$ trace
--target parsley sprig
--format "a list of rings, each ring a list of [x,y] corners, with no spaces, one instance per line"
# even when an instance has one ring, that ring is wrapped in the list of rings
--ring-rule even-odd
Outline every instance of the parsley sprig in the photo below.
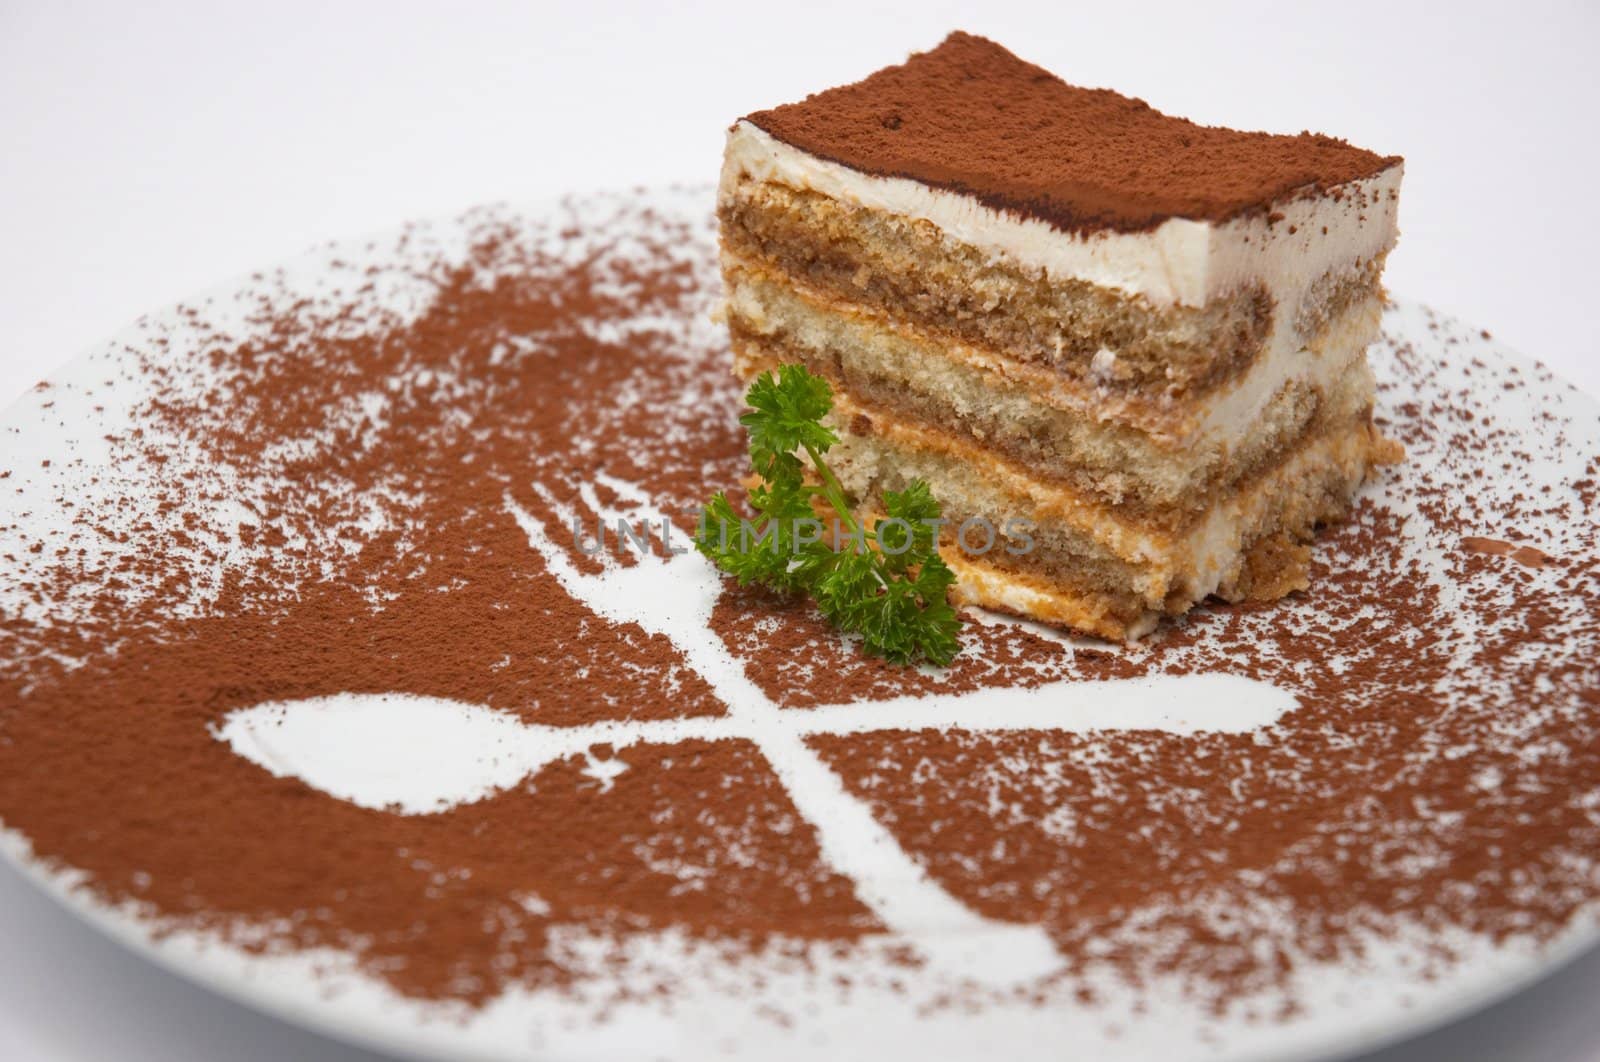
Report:
[[[755,379],[746,396],[750,410],[740,418],[748,433],[751,464],[760,482],[747,493],[754,519],[742,518],[723,491],[715,494],[704,509],[695,546],[723,571],[736,577],[741,585],[758,584],[786,594],[809,594],[832,625],[860,636],[867,651],[902,665],[924,660],[943,667],[958,652],[959,617],[946,598],[955,577],[936,551],[942,509],[923,480],[913,481],[905,491],[882,493],[883,519],[866,528],[854,514],[842,485],[823,457],[839,438],[822,421],[834,404],[828,382],[799,365],[784,365]],[[816,517],[818,500],[833,512],[831,529]],[[805,464],[809,463],[819,484],[807,483]]]

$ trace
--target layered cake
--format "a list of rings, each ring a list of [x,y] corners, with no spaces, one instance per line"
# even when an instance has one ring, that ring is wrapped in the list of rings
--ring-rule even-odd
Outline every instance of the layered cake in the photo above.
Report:
[[[1372,427],[1374,385],[1364,352],[1378,331],[1383,261],[1394,244],[1402,163],[1318,134],[1274,135],[1200,126],[1110,91],[1076,88],[984,39],[957,32],[936,48],[849,85],[745,117],[730,129],[719,191],[721,257],[736,370],[747,379],[780,363],[801,363],[830,380],[837,398],[832,421],[842,440],[828,459],[860,505],[923,478],[946,513],[941,551],[958,576],[958,600],[1112,638],[1137,637],[1204,598],[1271,599],[1305,586],[1313,529],[1342,515],[1371,467],[1398,454]]]

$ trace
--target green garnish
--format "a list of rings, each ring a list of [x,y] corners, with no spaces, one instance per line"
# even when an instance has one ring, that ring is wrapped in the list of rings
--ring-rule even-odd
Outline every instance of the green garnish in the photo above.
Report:
[[[699,551],[742,585],[757,584],[785,594],[809,594],[832,625],[861,637],[866,650],[900,665],[924,660],[943,667],[958,652],[959,617],[946,598],[955,576],[936,552],[941,509],[925,482],[916,479],[902,492],[883,492],[884,518],[868,529],[856,518],[838,478],[822,457],[839,439],[822,421],[834,404],[828,382],[798,365],[781,365],[776,374],[764,373],[750,385],[746,400],[751,409],[740,418],[749,435],[751,465],[761,482],[747,493],[755,519],[741,519],[724,492],[716,493],[704,509],[695,540]],[[833,528],[825,527],[812,506],[819,496],[834,510]],[[808,485],[800,453],[805,455],[821,485]]]

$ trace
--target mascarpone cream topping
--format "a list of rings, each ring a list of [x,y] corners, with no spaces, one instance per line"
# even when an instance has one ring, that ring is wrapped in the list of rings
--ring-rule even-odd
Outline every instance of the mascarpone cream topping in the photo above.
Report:
[[[1397,238],[1396,211],[1402,166],[1398,163],[1372,177],[1340,186],[1338,193],[1282,200],[1271,217],[1253,213],[1220,224],[1173,217],[1148,232],[1069,234],[1036,219],[1018,217],[990,207],[970,197],[906,179],[868,175],[785,144],[745,120],[729,131],[722,177],[722,194],[728,195],[740,179],[751,178],[813,191],[873,210],[927,220],[954,239],[1054,276],[1079,278],[1156,304],[1197,307],[1249,284],[1261,283],[1291,315],[1313,283],[1329,271],[1388,252]]]

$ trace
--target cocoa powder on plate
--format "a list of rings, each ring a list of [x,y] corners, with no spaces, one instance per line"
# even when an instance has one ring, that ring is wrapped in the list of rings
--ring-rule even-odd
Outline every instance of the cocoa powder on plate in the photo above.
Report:
[[[239,758],[210,731],[230,711],[264,702],[347,692],[409,692],[484,704],[548,725],[723,713],[714,693],[665,639],[600,617],[562,591],[508,512],[507,498],[545,518],[602,474],[635,483],[679,513],[742,474],[739,396],[709,310],[716,295],[710,229],[622,198],[578,203],[538,218],[494,210],[355,250],[318,285],[281,271],[158,321],[93,363],[105,373],[76,400],[134,410],[127,424],[80,426],[73,449],[37,471],[0,458],[0,480],[44,483],[45,494],[8,508],[0,549],[16,574],[0,618],[0,819],[51,866],[75,869],[102,900],[137,903],[160,926],[209,929],[260,949],[337,947],[408,996],[483,1003],[510,986],[571,986],[584,976],[551,943],[562,926],[617,936],[669,928],[738,952],[797,940],[857,945],[879,928],[748,742],[721,741],[597,751],[628,764],[602,795],[581,760],[562,761],[486,800],[434,815],[401,815],[348,804]],[[1300,705],[1274,726],[1246,734],[882,733],[810,740],[942,886],[982,914],[1046,925],[1070,970],[1039,994],[1079,992],[1073,974],[1109,963],[1133,980],[1170,974],[1219,1007],[1245,1006],[1309,961],[1354,959],[1369,938],[1409,927],[1546,938],[1594,907],[1600,846],[1600,574],[1596,546],[1596,428],[1550,408],[1537,438],[1502,428],[1493,399],[1539,386],[1529,370],[1478,360],[1491,386],[1460,387],[1435,357],[1395,343],[1382,352],[1384,426],[1413,456],[1319,544],[1311,592],[1274,605],[1203,608],[1136,648],[1074,643],[1009,623],[969,622],[961,655],[946,673],[897,668],[862,656],[801,604],[728,588],[713,627],[784,710],[927,691],[1211,670],[1247,675],[1293,690]],[[1538,569],[1461,542],[1529,528],[1554,560]],[[1482,490],[1559,459],[1578,472],[1553,486]],[[1478,338],[1437,323],[1452,351],[1475,360]],[[39,503],[65,518],[51,526],[32,517]]]

